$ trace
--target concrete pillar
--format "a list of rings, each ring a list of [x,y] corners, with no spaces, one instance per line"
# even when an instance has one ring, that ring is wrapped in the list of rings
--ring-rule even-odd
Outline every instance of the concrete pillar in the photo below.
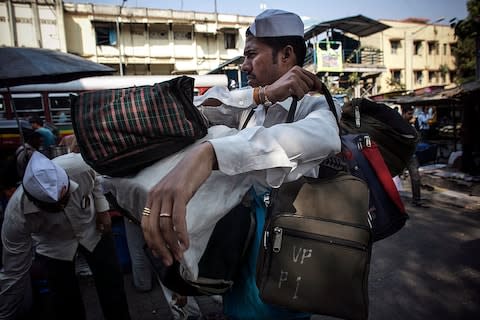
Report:
[[[13,7],[12,1],[11,0],[7,0],[6,4],[7,6],[7,14],[9,26],[9,31],[11,44],[15,47],[18,47],[18,41],[16,29],[16,25],[15,20],[16,20],[15,13]]]
[[[59,40],[60,50],[63,52],[67,52],[66,35],[64,16],[64,14],[63,1],[55,1],[55,6],[57,21],[57,29]]]
[[[39,14],[38,6],[36,2],[32,2],[31,4],[31,8],[33,19],[33,25],[35,32],[35,36],[37,45],[39,48],[43,48],[43,44],[41,30]]]
[[[405,82],[406,90],[414,90],[413,68],[412,61],[413,57],[412,44],[412,36],[410,32],[409,31],[405,31],[404,43],[405,65]]]

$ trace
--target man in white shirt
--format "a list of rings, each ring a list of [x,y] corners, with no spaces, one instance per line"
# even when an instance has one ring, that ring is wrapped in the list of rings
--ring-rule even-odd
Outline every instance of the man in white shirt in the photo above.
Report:
[[[427,138],[428,132],[430,129],[429,121],[432,117],[431,113],[429,112],[427,107],[423,107],[419,114],[418,113],[417,120],[419,129],[421,136],[423,139]]]
[[[247,75],[250,88],[230,91],[226,88],[215,87],[195,101],[212,124],[221,124],[241,129],[251,109],[255,110],[245,129],[236,134],[210,140],[195,147],[159,182],[150,190],[142,218],[142,226],[147,245],[161,257],[165,265],[170,266],[176,258],[179,262],[190,243],[185,220],[187,203],[215,169],[232,176],[250,172],[257,177],[254,186],[256,190],[277,187],[286,181],[295,180],[306,174],[315,175],[315,167],[326,158],[340,151],[340,141],[336,121],[324,98],[305,95],[311,91],[322,91],[322,84],[316,76],[302,68],[306,50],[303,34],[303,23],[298,15],[280,10],[269,9],[260,14],[247,31],[242,69]],[[293,96],[299,99],[293,123],[285,123]]]
[[[109,207],[97,178],[97,174],[83,160],[80,154],[71,153],[50,160],[38,152],[34,152],[26,168],[22,185],[16,191],[7,205],[2,230],[3,256],[3,267],[0,271],[0,319],[15,319],[19,307],[22,303],[24,291],[28,287],[29,273],[35,249],[36,258],[46,262],[48,286],[52,295],[53,309],[56,319],[85,319],[85,311],[79,286],[76,278],[74,260],[77,251],[82,251],[92,271],[105,319],[130,319],[123,282],[123,276],[116,257],[113,239],[110,230],[111,223],[108,211]]]

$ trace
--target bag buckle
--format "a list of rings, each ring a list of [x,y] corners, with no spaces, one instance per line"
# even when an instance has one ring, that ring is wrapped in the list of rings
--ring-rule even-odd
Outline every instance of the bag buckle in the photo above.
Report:
[[[263,195],[263,201],[266,208],[268,208],[269,207],[271,203],[270,194],[271,193],[267,192]]]

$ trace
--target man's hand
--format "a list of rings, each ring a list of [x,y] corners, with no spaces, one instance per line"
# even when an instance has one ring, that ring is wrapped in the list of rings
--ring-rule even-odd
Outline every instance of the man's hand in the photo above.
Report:
[[[104,211],[106,212],[98,212],[96,216],[96,223],[97,229],[103,233],[110,232],[111,232],[111,219],[110,215],[108,211]]]
[[[282,101],[293,95],[299,99],[300,99],[307,93],[311,91],[316,91],[322,93],[323,87],[321,82],[316,75],[298,66],[294,66],[275,82],[267,86],[265,90],[266,95],[270,101],[275,102]]]
[[[186,208],[187,204],[194,194],[210,175],[213,169],[216,165],[216,159],[213,147],[210,143],[206,142],[195,147],[189,152],[184,157],[165,177],[150,190],[147,199],[146,208],[150,208],[150,214],[142,216],[141,224],[147,245],[151,248],[154,254],[161,257],[164,264],[168,266],[172,264],[174,259],[179,261],[183,257],[183,253],[189,246],[189,240],[186,225]]]

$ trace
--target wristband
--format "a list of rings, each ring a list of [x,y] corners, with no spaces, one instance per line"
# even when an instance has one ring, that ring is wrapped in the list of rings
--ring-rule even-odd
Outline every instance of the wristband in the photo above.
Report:
[[[256,105],[262,104],[261,103],[261,101],[259,95],[260,87],[255,87],[253,91],[253,99]]]
[[[266,94],[266,88],[269,86],[266,86],[262,88],[263,90],[263,95],[264,97],[263,104],[265,107],[269,107],[273,105],[273,104],[268,98]]]

